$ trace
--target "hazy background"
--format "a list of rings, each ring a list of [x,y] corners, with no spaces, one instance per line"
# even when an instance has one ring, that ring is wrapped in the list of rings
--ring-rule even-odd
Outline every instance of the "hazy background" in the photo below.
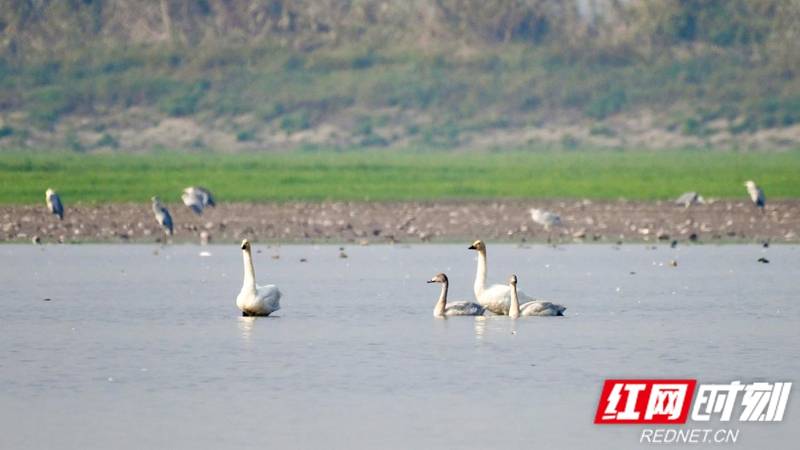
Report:
[[[166,0],[142,2],[115,0],[1,0],[0,5],[0,148],[8,150],[63,149],[78,152],[133,152],[180,149],[224,152],[369,148],[476,149],[631,149],[652,148],[795,149],[800,139],[800,3],[792,0],[677,0],[653,1],[459,0],[414,1],[338,0]]]

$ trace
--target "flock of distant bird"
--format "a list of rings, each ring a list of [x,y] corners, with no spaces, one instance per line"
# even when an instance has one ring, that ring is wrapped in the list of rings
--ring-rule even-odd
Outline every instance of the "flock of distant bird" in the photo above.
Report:
[[[212,193],[207,189],[197,186],[191,186],[184,189],[181,196],[182,202],[197,215],[202,215],[205,208],[216,206]],[[172,217],[167,207],[162,204],[156,195],[151,198],[154,216],[157,222],[162,228],[167,235],[171,236],[174,231],[174,226]],[[58,216],[60,220],[63,220],[64,214],[64,207],[59,195],[53,189],[47,188],[45,195],[46,203],[48,208],[51,213]]]
[[[477,270],[474,286],[475,302],[461,301],[448,303],[449,280],[446,274],[440,272],[427,282],[442,284],[441,293],[432,313],[437,317],[458,316],[481,316],[487,311],[499,315],[507,315],[514,319],[523,316],[562,316],[566,308],[560,305],[535,299],[517,290],[518,277],[511,274],[507,284],[486,285],[487,275],[486,244],[478,239],[468,249],[478,251]],[[251,242],[244,240],[241,245],[244,265],[243,286],[235,301],[243,316],[266,316],[280,309],[281,292],[276,285],[260,286],[256,284]],[[201,215],[206,207],[215,207],[216,204],[210,191],[202,187],[192,186],[185,188],[181,196],[182,202],[197,215]],[[155,195],[152,199],[152,209],[156,220],[168,236],[173,234],[173,221],[169,211]],[[538,209],[530,209],[531,219],[546,229],[563,224],[560,217],[555,213]],[[64,206],[58,194],[52,189],[48,188],[45,195],[48,209],[60,219],[64,218]],[[765,204],[765,194],[753,181],[746,181],[745,186],[752,202],[763,211]],[[686,192],[677,199],[676,203],[687,207],[704,202],[704,198],[695,192]],[[520,298],[526,302],[520,305]]]
[[[547,230],[554,226],[558,226],[562,225],[562,221],[559,215],[553,212],[533,208],[529,210],[532,220],[536,223],[542,226]],[[763,212],[765,207],[766,201],[764,191],[752,181],[749,180],[744,183],[748,194],[753,204]],[[696,192],[686,192],[680,196],[675,200],[675,204],[688,208],[692,206],[705,203],[704,197]]]
[[[181,196],[182,202],[197,215],[201,215],[205,208],[217,205],[209,189],[197,186],[191,186],[184,189]],[[152,199],[152,207],[155,219],[168,235],[172,235],[174,231],[173,221],[169,210],[161,203],[159,198],[155,196]],[[548,230],[553,226],[563,225],[560,216],[552,212],[534,208],[529,210],[533,221]],[[51,213],[63,220],[64,212],[64,206],[58,194],[53,189],[47,188],[45,195],[47,206]],[[763,212],[766,202],[764,191],[749,179],[744,185],[753,203]],[[705,203],[705,199],[696,192],[685,192],[674,203],[688,207]]]

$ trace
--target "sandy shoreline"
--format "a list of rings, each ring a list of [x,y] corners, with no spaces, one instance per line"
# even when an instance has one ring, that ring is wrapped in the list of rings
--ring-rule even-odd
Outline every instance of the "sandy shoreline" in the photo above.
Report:
[[[357,202],[223,203],[197,217],[182,204],[168,204],[175,222],[175,233],[170,242],[200,242],[202,233],[206,233],[212,242],[234,242],[246,237],[254,240],[293,243],[346,243],[435,242],[470,241],[474,239],[519,242],[644,242],[697,240],[703,242],[800,242],[800,200],[771,201],[763,214],[749,202],[724,200],[687,209],[667,202],[601,201],[579,200],[498,200],[492,201]],[[68,205],[63,222],[49,214],[44,205],[0,206],[0,242],[29,242],[37,237],[42,242],[160,242],[164,239],[148,204],[108,204],[104,205]],[[532,206],[560,213],[564,225],[547,230],[532,221],[528,212]]]

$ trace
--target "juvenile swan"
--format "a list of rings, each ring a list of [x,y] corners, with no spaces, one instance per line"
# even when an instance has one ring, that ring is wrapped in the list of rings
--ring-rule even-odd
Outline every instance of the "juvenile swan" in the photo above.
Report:
[[[512,318],[517,318],[521,316],[563,316],[563,312],[567,309],[565,307],[548,302],[538,301],[530,301],[520,306],[517,294],[517,276],[512,274],[509,280],[509,285],[511,296],[509,315]]]
[[[487,269],[486,247],[483,241],[477,239],[468,249],[478,251],[478,256],[477,271],[474,286],[474,292],[477,302],[493,313],[503,315],[508,314],[511,297],[509,286],[504,284],[497,284],[486,287]],[[519,297],[526,301],[534,300],[532,298],[519,291]]]
[[[243,252],[244,270],[244,278],[242,288],[236,300],[237,307],[241,310],[243,316],[267,316],[280,309],[279,301],[281,297],[281,293],[276,285],[256,286],[253,261],[251,251],[251,243],[246,239],[242,241],[241,248]]]
[[[433,311],[434,317],[455,316],[478,316],[483,315],[485,308],[482,306],[472,302],[459,301],[448,304],[447,299],[448,288],[449,284],[447,276],[443,273],[439,273],[430,280],[426,281],[429,283],[441,283],[442,285],[440,297]]]

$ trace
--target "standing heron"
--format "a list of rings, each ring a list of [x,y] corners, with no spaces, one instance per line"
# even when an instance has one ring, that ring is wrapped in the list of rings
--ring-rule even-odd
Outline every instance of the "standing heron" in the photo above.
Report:
[[[170,214],[168,209],[161,203],[158,197],[154,196],[151,200],[152,200],[152,207],[154,214],[155,218],[159,224],[164,230],[167,235],[172,236],[173,232],[173,222]]]
[[[46,199],[47,206],[49,210],[52,214],[58,215],[59,219],[63,221],[64,210],[63,205],[58,194],[52,189],[48,188],[45,195]]]
[[[765,196],[764,191],[755,184],[752,180],[747,180],[744,185],[747,189],[747,191],[752,201],[756,206],[760,208],[763,213],[765,206]]]
[[[184,189],[181,197],[184,204],[192,210],[196,215],[201,215],[205,207],[215,207],[215,203],[211,193],[207,188],[191,186]]]

